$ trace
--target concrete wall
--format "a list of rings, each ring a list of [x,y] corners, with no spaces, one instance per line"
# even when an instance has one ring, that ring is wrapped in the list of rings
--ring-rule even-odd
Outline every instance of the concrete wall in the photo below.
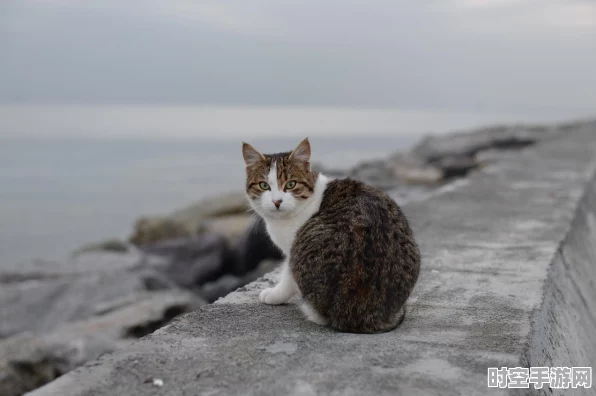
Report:
[[[593,365],[596,355],[595,288],[596,185],[594,166],[596,159],[596,123],[570,128],[565,136],[513,153],[503,153],[501,160],[425,201],[406,205],[404,209],[412,221],[423,255],[423,267],[405,322],[395,332],[373,335],[341,334],[305,321],[295,305],[269,306],[258,303],[257,292],[277,279],[277,271],[211,305],[184,316],[128,348],[89,363],[32,393],[36,396],[103,395],[471,395],[508,394],[508,389],[487,389],[487,367]],[[154,378],[164,381],[162,386],[153,385]],[[594,394],[594,388],[580,394]]]
[[[564,238],[550,266],[544,288],[544,295],[541,307],[537,309],[532,318],[532,331],[530,343],[526,355],[526,366],[545,367],[559,366],[564,367],[593,367],[596,362],[596,175],[587,185],[568,232]],[[565,395],[570,390],[553,389],[553,395]],[[589,394],[588,390],[577,390],[578,394]],[[591,390],[591,394],[596,394],[596,384]]]

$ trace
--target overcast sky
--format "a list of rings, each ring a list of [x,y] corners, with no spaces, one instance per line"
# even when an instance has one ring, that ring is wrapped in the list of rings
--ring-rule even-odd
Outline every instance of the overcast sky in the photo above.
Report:
[[[183,103],[251,105],[322,105],[504,111],[596,110],[596,1],[582,0],[449,0],[372,1],[324,0],[308,1],[190,0],[0,0],[0,102],[75,103]]]

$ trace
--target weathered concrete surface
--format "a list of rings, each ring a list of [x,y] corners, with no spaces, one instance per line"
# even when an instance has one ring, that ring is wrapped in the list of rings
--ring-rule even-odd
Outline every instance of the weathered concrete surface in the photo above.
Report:
[[[549,270],[548,278],[545,284],[545,292],[542,307],[534,313],[530,347],[526,353],[527,360],[537,365],[550,367],[555,366],[570,367],[577,366],[594,368],[596,361],[596,174],[585,191],[570,228],[555,256]],[[591,390],[592,394],[596,394],[596,383]],[[567,394],[563,390],[552,394]]]
[[[596,222],[594,218],[595,198],[596,123],[570,128],[566,136],[509,155],[423,202],[409,204],[404,207],[412,222],[424,256],[422,270],[405,322],[396,331],[375,335],[341,334],[305,321],[295,305],[269,306],[258,303],[257,293],[277,278],[275,272],[211,305],[204,306],[124,349],[89,363],[32,393],[36,396],[101,395],[465,395],[506,394],[508,389],[487,389],[487,367],[542,365],[594,366],[596,334],[594,315],[596,300],[594,288]],[[163,380],[163,386],[154,385],[154,379]],[[593,394],[594,388],[580,394]]]

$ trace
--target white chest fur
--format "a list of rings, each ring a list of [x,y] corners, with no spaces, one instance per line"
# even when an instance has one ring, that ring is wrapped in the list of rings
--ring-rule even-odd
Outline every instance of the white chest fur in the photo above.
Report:
[[[313,195],[308,200],[302,211],[292,218],[287,218],[277,219],[265,218],[267,231],[273,241],[283,252],[286,257],[288,257],[297,232],[304,224],[309,219],[318,212],[322,201],[324,192],[330,179],[320,173],[317,179],[315,186]]]
[[[267,231],[273,241],[283,252],[286,257],[289,256],[290,251],[297,232],[300,227],[298,225],[296,221],[284,220],[270,220],[266,221]]]

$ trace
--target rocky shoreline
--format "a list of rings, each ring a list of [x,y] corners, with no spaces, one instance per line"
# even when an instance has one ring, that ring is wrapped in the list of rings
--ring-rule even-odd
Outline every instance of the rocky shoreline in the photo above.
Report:
[[[138,220],[128,241],[111,241],[82,248],[65,262],[37,260],[0,270],[0,394],[4,396],[20,395],[44,384],[102,354],[111,352],[165,325],[175,317],[215,300],[271,271],[281,258],[279,251],[270,243],[261,221],[254,221],[248,213],[242,192],[198,203],[164,217],[145,217]],[[332,176],[359,179],[387,192],[401,204],[426,198],[441,191],[487,163],[504,160],[515,151],[558,136],[579,123],[542,126],[519,125],[491,127],[439,136],[428,136],[407,153],[398,153],[345,170],[318,169]]]

